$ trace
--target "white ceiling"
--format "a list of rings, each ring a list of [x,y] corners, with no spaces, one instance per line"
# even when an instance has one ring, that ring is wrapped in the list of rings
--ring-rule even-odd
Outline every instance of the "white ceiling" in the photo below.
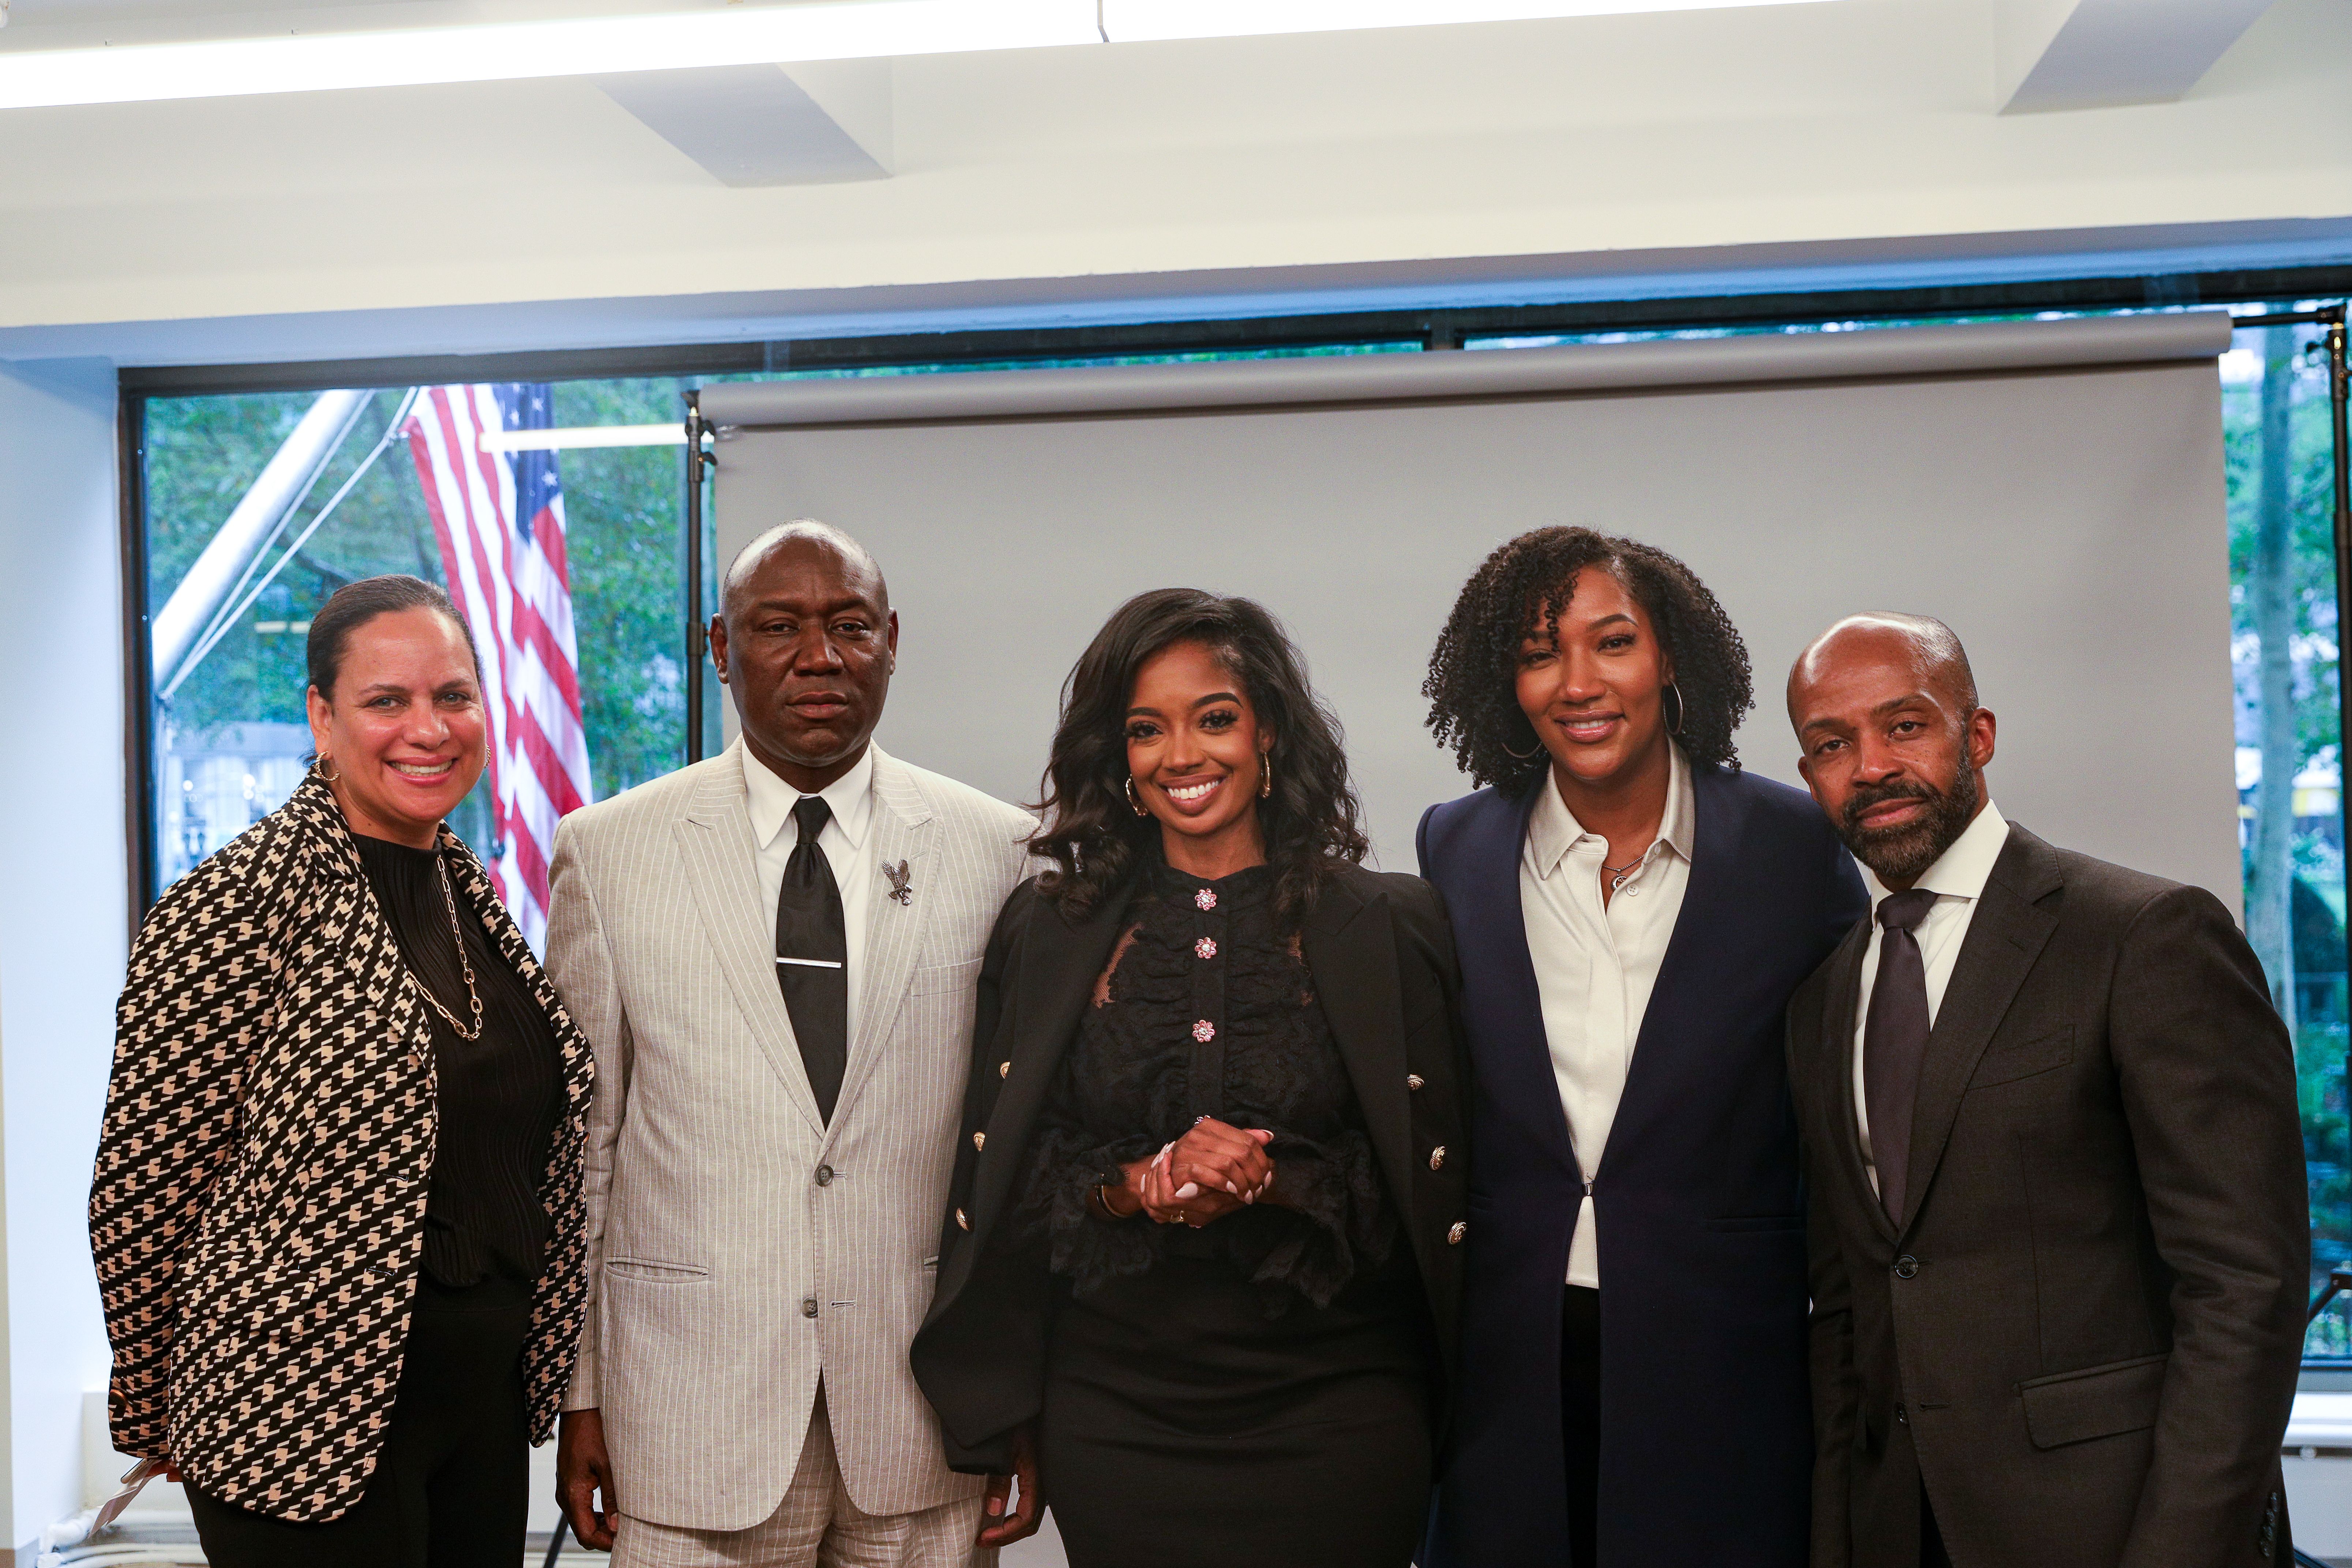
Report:
[[[2227,255],[2256,266],[2352,258],[2352,0],[2278,0],[2172,102],[2004,114],[1995,64],[2015,0],[1828,0],[1828,4],[1360,33],[907,58],[888,63],[888,176],[843,184],[730,186],[588,81],[560,79],[0,112],[0,358],[90,353],[147,362],[747,336],[957,319],[1071,319],[1371,300],[1391,305],[1481,288],[1514,299],[1723,289],[1726,275],[1983,277],[2012,271],[2165,270]],[[18,0],[0,50],[30,47],[93,26],[187,36],[249,14],[179,0]],[[308,23],[450,15],[457,0],[385,0],[374,5],[300,8]]]

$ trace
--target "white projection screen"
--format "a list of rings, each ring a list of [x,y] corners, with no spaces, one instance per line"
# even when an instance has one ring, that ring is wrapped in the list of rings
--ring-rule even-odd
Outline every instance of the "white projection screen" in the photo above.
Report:
[[[1567,522],[1633,536],[1680,555],[1710,584],[1743,632],[1755,667],[1758,704],[1738,738],[1745,765],[1797,783],[1781,682],[1801,644],[1837,616],[1871,607],[1936,615],[1957,628],[2000,726],[1990,788],[2004,812],[2059,844],[2196,884],[2240,907],[2223,461],[2216,356],[2229,346],[2229,317],[2199,313],[1481,351],[716,384],[700,395],[718,437],[714,506],[720,562],[770,523],[819,517],[861,538],[882,561],[902,626],[900,658],[879,740],[893,753],[1013,801],[1034,801],[1064,676],[1108,612],[1135,592],[1178,584],[1259,599],[1288,626],[1345,729],[1381,866],[1413,870],[1412,831],[1423,808],[1470,788],[1425,731],[1424,664],[1458,587],[1490,550],[1519,531]]]

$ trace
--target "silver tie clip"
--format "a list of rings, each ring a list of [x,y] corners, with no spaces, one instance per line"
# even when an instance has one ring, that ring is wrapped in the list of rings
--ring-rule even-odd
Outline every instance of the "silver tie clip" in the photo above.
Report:
[[[825,961],[778,956],[774,961],[780,964],[790,964],[802,966],[840,969],[845,967],[843,963],[836,961]]]

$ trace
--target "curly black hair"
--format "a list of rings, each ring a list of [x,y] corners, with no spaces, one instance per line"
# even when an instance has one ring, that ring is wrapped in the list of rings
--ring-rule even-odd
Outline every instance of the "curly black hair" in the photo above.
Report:
[[[1178,642],[1202,643],[1243,687],[1263,731],[1271,735],[1272,795],[1256,803],[1269,863],[1275,868],[1276,917],[1291,923],[1302,919],[1335,862],[1360,863],[1370,849],[1336,718],[1309,685],[1303,659],[1276,618],[1252,600],[1173,587],[1139,595],[1112,614],[1066,679],[1038,808],[1046,818],[1029,847],[1055,861],[1040,885],[1067,918],[1080,918],[1156,852],[1161,832],[1157,819],[1138,816],[1127,800],[1126,716],[1138,673],[1150,658]]]
[[[1555,526],[1525,532],[1496,549],[1465,584],[1434,647],[1422,693],[1432,701],[1427,722],[1440,746],[1451,746],[1458,765],[1479,784],[1491,784],[1516,796],[1549,769],[1549,760],[1515,697],[1518,650],[1532,626],[1555,628],[1580,572],[1596,566],[1613,575],[1644,609],[1672,662],[1682,710],[1676,740],[1694,764],[1739,767],[1732,734],[1753,704],[1750,662],[1743,640],[1714,595],[1682,561],[1652,546],[1581,527]]]

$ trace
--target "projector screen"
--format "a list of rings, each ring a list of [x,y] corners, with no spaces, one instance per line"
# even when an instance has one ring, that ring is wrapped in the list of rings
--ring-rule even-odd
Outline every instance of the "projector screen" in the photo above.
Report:
[[[1023,804],[1035,800],[1063,679],[1109,611],[1135,592],[1177,584],[1255,597],[1286,622],[1342,722],[1381,866],[1413,870],[1412,831],[1423,808],[1471,787],[1428,735],[1420,686],[1435,637],[1463,581],[1497,543],[1538,525],[1581,524],[1641,539],[1683,557],[1711,587],[1743,633],[1755,667],[1758,705],[1738,737],[1745,766],[1798,783],[1781,682],[1801,645],[1835,616],[1873,607],[1939,616],[1967,644],[2000,738],[1988,782],[2001,810],[2053,842],[2240,898],[2219,355],[2230,343],[2225,313],[2186,314],[1523,349],[719,384],[702,390],[703,414],[719,428],[715,501],[719,561],[772,522],[814,516],[858,536],[881,560],[901,622],[900,658],[879,740],[894,754]]]

